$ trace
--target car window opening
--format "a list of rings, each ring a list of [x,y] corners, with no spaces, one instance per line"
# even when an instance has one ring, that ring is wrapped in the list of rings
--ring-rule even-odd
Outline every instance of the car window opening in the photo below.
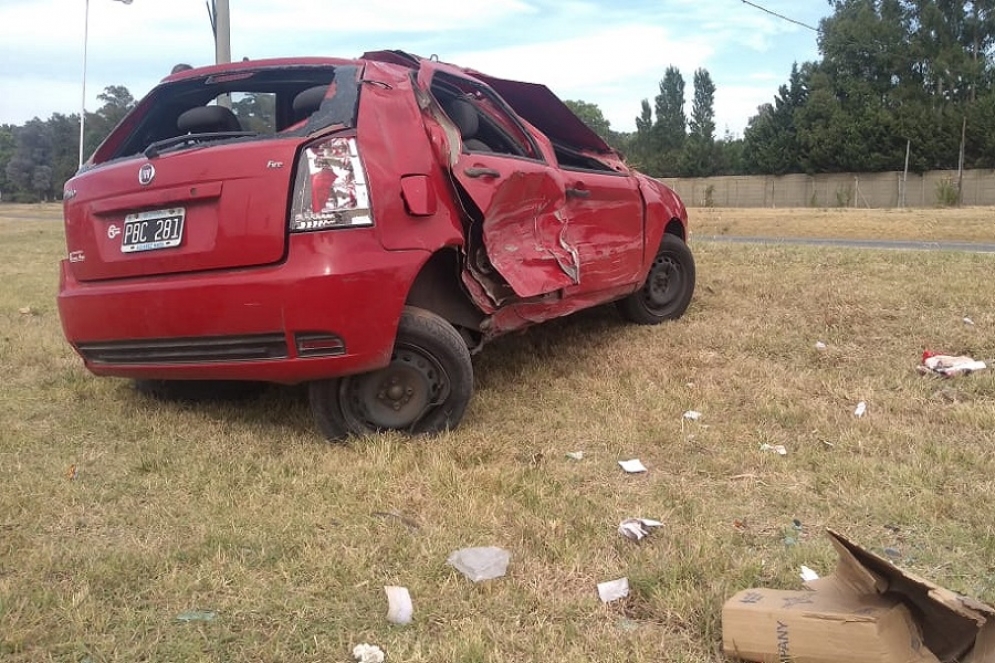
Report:
[[[332,125],[354,126],[358,96],[355,66],[323,67],[266,68],[232,77],[217,76],[189,79],[163,84],[153,91],[137,111],[133,128],[119,144],[102,145],[94,154],[94,163],[140,154],[158,154],[165,149],[177,149],[231,140],[260,139],[310,134]]]
[[[485,88],[468,80],[436,74],[430,91],[446,114],[460,131],[464,151],[491,153],[541,160],[539,151],[526,132],[495,97]]]

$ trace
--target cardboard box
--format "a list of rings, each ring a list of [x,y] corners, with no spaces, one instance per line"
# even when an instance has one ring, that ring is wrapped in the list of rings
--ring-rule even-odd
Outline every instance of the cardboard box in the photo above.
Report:
[[[937,663],[995,663],[995,607],[958,594],[898,569],[889,561],[854,544],[831,529],[828,534],[840,558],[836,569],[830,576],[806,583],[808,590],[790,591],[763,589],[744,590],[725,602],[722,614],[724,652],[745,660],[775,663],[788,660],[797,663]]]

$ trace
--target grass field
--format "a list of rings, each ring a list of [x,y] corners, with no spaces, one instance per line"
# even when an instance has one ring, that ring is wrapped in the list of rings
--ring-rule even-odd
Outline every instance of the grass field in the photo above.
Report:
[[[739,589],[754,586],[797,588],[800,564],[828,574],[836,558],[821,530],[830,525],[871,549],[895,548],[902,566],[953,589],[995,601],[995,371],[942,381],[920,376],[913,370],[924,347],[995,359],[995,320],[991,292],[995,256],[692,242],[700,273],[697,294],[685,319],[655,328],[628,326],[607,307],[497,341],[475,358],[476,394],[462,428],[439,438],[413,440],[387,434],[329,446],[316,434],[300,388],[274,388],[245,403],[165,404],[136,393],[127,381],[91,377],[62,338],[55,302],[58,260],[65,251],[57,209],[0,207],[0,592],[0,659],[7,661],[350,661],[352,646],[365,641],[382,646],[391,662],[721,661],[721,603]],[[886,238],[906,238],[910,227],[984,227],[992,213],[924,210],[867,219]],[[513,554],[507,577],[475,585],[444,564],[455,548],[499,545]],[[823,214],[853,229],[863,224],[846,213],[797,210],[779,217],[782,236],[824,223]],[[387,624],[384,584],[410,588],[416,620],[406,628]],[[640,545],[618,537],[616,526],[629,515],[659,519],[664,525]],[[607,607],[598,601],[596,583],[624,576],[630,578],[631,596]],[[692,211],[702,235],[720,218],[746,218],[758,211]],[[650,469],[645,475],[624,475],[616,461],[636,457]],[[784,457],[760,450],[763,443],[787,447]],[[681,418],[689,408],[703,413],[697,423]],[[851,415],[860,400],[867,401],[866,417]]]
[[[699,208],[691,211],[694,222],[694,231],[701,236],[718,235],[778,237],[783,236],[864,239],[891,239],[933,241],[956,241],[995,242],[995,208],[902,209],[880,210],[846,209],[785,209],[753,208],[749,209]]]

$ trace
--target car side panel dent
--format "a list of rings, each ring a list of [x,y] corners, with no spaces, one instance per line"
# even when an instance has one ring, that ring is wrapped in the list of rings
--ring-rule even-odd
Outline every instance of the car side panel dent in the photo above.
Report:
[[[577,251],[567,242],[566,231],[568,221],[561,184],[549,171],[515,172],[498,184],[489,207],[484,212],[483,238],[489,259],[519,297],[531,297],[554,291],[579,282],[580,278]]]

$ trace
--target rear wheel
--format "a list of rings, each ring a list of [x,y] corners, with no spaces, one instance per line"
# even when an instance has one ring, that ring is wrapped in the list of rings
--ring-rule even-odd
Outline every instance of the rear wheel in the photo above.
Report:
[[[415,434],[441,432],[459,425],[471,397],[473,377],[470,356],[466,343],[454,327],[441,317],[422,309],[407,307],[402,314],[390,363],[385,368],[365,374],[312,382],[309,388],[310,404],[320,431],[330,440],[387,430],[397,430]]]
[[[636,323],[650,325],[681,317],[690,304],[695,285],[695,265],[692,253],[683,240],[675,235],[666,234],[663,239],[644,283],[639,290],[617,303],[619,310],[626,319]]]

